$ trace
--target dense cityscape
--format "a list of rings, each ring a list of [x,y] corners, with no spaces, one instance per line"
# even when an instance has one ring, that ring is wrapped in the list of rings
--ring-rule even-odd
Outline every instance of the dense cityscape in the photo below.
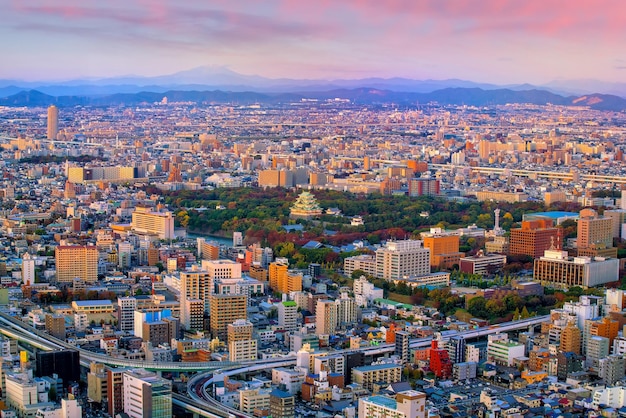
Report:
[[[292,417],[619,416],[624,407],[626,356],[624,275],[626,210],[623,113],[568,106],[511,105],[487,107],[424,105],[402,108],[390,105],[361,105],[347,99],[247,105],[170,102],[165,95],[159,102],[124,107],[5,107],[0,109],[2,140],[2,249],[0,302],[3,416],[129,416]]]
[[[622,1],[485,0],[202,1],[198,0],[0,1],[0,391],[0,418],[626,418],[626,56],[626,10]]]

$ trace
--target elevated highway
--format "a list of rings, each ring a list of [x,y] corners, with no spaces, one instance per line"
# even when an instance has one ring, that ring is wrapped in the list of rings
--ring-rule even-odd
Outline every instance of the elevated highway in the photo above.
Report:
[[[172,403],[199,416],[213,418],[251,418],[250,416],[220,403],[211,396],[210,386],[218,379],[228,376],[271,369],[277,367],[290,367],[296,364],[296,356],[244,362],[208,362],[196,363],[174,362],[152,362],[117,359],[78,348],[38,330],[23,322],[0,311],[0,333],[43,350],[72,349],[79,351],[82,365],[87,365],[93,361],[119,367],[140,368],[156,371],[195,371],[200,372],[188,381],[188,397],[173,393]],[[491,334],[529,328],[550,320],[550,315],[546,315],[470,330],[450,334],[446,336],[461,336],[466,339],[483,337]],[[328,354],[340,354],[354,352],[362,352],[367,355],[382,355],[393,353],[395,349],[395,344],[382,344],[377,346],[364,347],[359,349],[336,350]],[[431,345],[433,337],[414,339],[410,342],[410,349],[426,348]]]

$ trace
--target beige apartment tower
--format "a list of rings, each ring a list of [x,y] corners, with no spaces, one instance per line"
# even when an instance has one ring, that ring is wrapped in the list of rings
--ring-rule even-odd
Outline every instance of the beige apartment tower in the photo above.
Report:
[[[58,282],[67,283],[71,283],[75,278],[79,278],[87,282],[92,283],[97,281],[98,271],[98,251],[96,246],[58,246],[55,251],[56,267],[56,276]]]
[[[58,135],[58,108],[52,104],[48,109],[47,114],[47,138],[50,140],[56,140]]]
[[[247,295],[213,294],[210,298],[210,329],[212,337],[217,337],[222,341],[226,340],[227,334],[227,326],[238,320],[247,318]]]

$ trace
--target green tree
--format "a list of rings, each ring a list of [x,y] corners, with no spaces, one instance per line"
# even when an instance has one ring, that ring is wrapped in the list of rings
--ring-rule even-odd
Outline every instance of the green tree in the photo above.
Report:
[[[468,303],[468,312],[476,317],[483,318],[487,317],[486,304],[487,303],[484,297],[480,296],[472,298]]]
[[[351,274],[351,278],[355,280],[361,277],[362,276],[367,276],[367,273],[364,271],[359,269],[355,269]]]

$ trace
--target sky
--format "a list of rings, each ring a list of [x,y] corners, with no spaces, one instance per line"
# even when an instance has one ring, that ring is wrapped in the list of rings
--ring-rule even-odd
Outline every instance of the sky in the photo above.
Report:
[[[274,78],[319,79],[352,79],[368,77],[403,77],[417,79],[460,79],[500,84],[515,83],[543,84],[555,80],[593,79],[611,82],[626,81],[626,3],[622,0],[108,0],[0,0],[0,78],[37,81],[136,75],[147,76],[165,75],[201,66],[224,67],[239,73]]]

